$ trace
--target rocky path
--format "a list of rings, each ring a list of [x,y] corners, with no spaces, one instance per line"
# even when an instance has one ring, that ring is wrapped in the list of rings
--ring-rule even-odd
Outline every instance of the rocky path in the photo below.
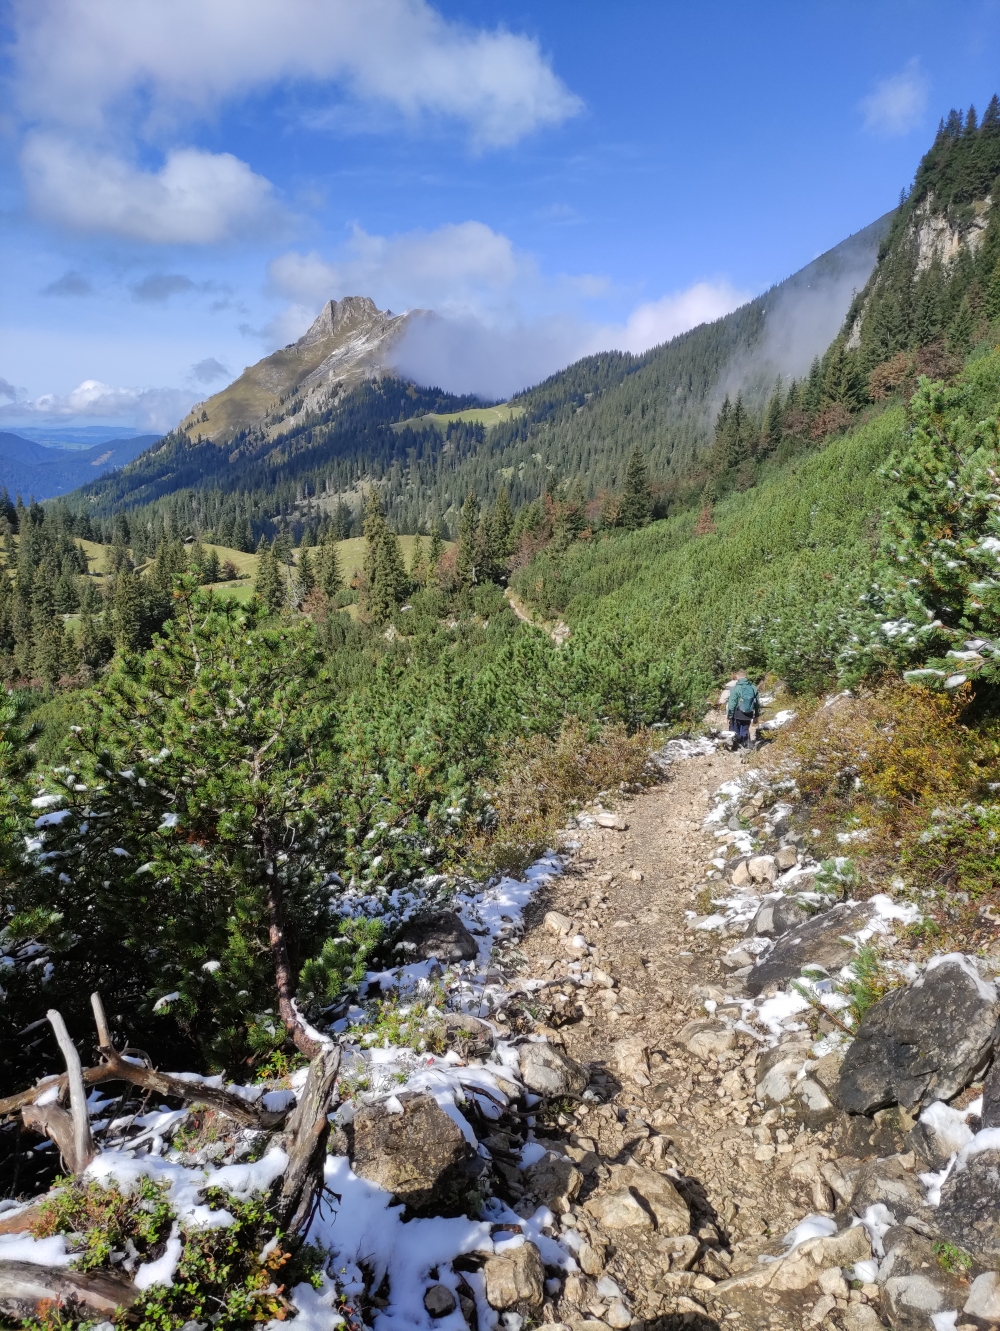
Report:
[[[755,1099],[755,1072],[763,1043],[753,1031],[735,1031],[719,1018],[738,1016],[738,1005],[726,1002],[742,992],[720,963],[725,947],[718,934],[692,928],[693,918],[709,912],[705,877],[719,846],[703,825],[714,791],[741,772],[741,757],[723,751],[674,763],[668,781],[619,808],[619,826],[581,831],[566,868],[528,912],[520,980],[536,993],[535,1030],[591,1070],[591,1097],[536,1125],[539,1144],[573,1162],[576,1173],[546,1194],[528,1170],[524,1214],[542,1197],[561,1215],[562,1238],[582,1251],[585,1275],[570,1275],[545,1308],[545,1318],[591,1331],[646,1322],[666,1331],[674,1328],[834,1326],[860,1330],[881,1325],[863,1289],[849,1289],[839,1269],[792,1297],[754,1289],[735,1292],[721,1304],[714,1291],[723,1280],[758,1267],[758,1254],[783,1252],[780,1240],[804,1215],[835,1210],[836,1150],[830,1127],[809,1128]],[[669,1210],[679,1197],[689,1210],[690,1225],[679,1224]]]

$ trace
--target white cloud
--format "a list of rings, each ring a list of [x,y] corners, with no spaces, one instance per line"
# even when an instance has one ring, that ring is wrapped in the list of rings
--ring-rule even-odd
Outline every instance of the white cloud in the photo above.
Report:
[[[608,344],[618,349],[639,353],[667,341],[700,324],[714,321],[752,299],[753,293],[739,290],[725,280],[714,282],[699,282],[682,291],[663,296],[659,300],[641,304],[631,313],[623,329],[612,332],[612,341]]]
[[[914,58],[909,61],[900,72],[877,82],[873,91],[861,100],[860,108],[864,116],[866,130],[891,137],[903,135],[919,126],[927,106],[928,82],[920,68],[918,59]]]
[[[111,419],[126,420],[140,431],[163,432],[173,427],[192,407],[195,395],[189,391],[166,388],[139,389],[114,387],[90,378],[66,394],[45,394],[29,401],[18,401],[0,409],[0,419],[13,418],[24,424],[57,419]]]
[[[23,149],[21,163],[30,200],[39,214],[72,229],[107,233],[154,243],[206,244],[224,241],[232,236],[272,228],[279,220],[270,182],[252,172],[246,164],[228,153],[216,154],[193,149],[172,149],[158,173],[143,171],[112,154],[84,149],[64,137],[41,133],[30,135]]]
[[[330,263],[317,254],[288,253],[274,260],[268,270],[273,289],[309,307],[317,307],[336,294],[370,294],[380,304],[398,308],[426,305],[440,311],[468,311],[480,308],[499,294],[509,292],[520,280],[537,281],[536,267],[528,255],[517,254],[509,238],[474,220],[429,231],[417,230],[394,236],[376,236],[356,228],[341,254]]]
[[[207,113],[225,101],[287,81],[308,81],[320,87],[335,83],[357,98],[387,106],[411,120],[428,115],[463,122],[478,147],[510,145],[541,126],[561,123],[582,105],[555,74],[534,39],[498,28],[491,31],[445,20],[426,0],[146,0],[14,0],[16,83],[21,111],[45,122],[94,131],[107,127],[112,110],[130,99],[148,109],[152,122],[179,115]]]
[[[329,260],[318,254],[289,252],[272,261],[268,271],[271,289],[291,301],[264,330],[244,330],[263,339],[269,347],[284,346],[301,336],[326,300],[350,294],[370,295],[381,308],[429,310],[435,316],[414,321],[394,353],[395,366],[406,376],[455,392],[475,392],[488,397],[502,397],[541,380],[580,357],[612,347],[639,353],[699,324],[717,319],[752,297],[725,281],[699,282],[684,290],[638,306],[623,324],[603,324],[581,312],[581,301],[609,295],[607,279],[589,274],[545,278],[530,255],[517,250],[509,238],[480,222],[469,221],[428,231],[418,230],[393,236],[376,236],[357,228],[341,252]]]

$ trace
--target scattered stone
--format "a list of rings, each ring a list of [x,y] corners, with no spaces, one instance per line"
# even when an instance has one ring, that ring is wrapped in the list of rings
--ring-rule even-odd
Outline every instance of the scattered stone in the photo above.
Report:
[[[415,958],[426,959],[435,958],[445,964],[477,959],[479,950],[478,943],[458,915],[450,911],[442,911],[411,920],[404,925],[398,934],[396,946],[410,960]]]
[[[611,1048],[619,1074],[640,1086],[650,1086],[648,1055],[648,1047],[642,1036],[633,1036],[616,1041]]]
[[[615,1191],[598,1195],[589,1199],[585,1204],[585,1208],[604,1230],[613,1232],[623,1230],[653,1230],[654,1222],[650,1213],[637,1199],[628,1188],[621,1188]]]
[[[1000,1321],[1000,1272],[990,1271],[977,1276],[972,1284],[968,1298],[963,1307],[963,1312],[987,1321]]]
[[[487,1302],[495,1309],[501,1310],[513,1308],[520,1304],[533,1308],[539,1308],[544,1298],[544,1269],[538,1248],[531,1241],[525,1241],[520,1247],[488,1259],[483,1269]]]
[[[863,1164],[855,1180],[851,1201],[852,1208],[860,1217],[872,1205],[882,1203],[900,1220],[909,1215],[919,1215],[925,1207],[925,1191],[912,1170],[907,1170],[900,1155],[884,1158],[877,1158]]]
[[[851,1113],[866,1114],[897,1103],[910,1110],[936,1099],[949,1100],[968,1084],[993,1047],[1000,1010],[996,987],[981,979],[973,963],[959,953],[932,960],[924,974],[910,985],[893,991],[869,1008],[843,1061],[836,1094],[841,1105]]]
[[[671,1272],[686,1271],[693,1265],[698,1256],[700,1243],[694,1235],[686,1234],[659,1237],[656,1242],[657,1250],[667,1259]]]
[[[545,1156],[525,1171],[525,1186],[532,1196],[540,1205],[547,1206],[556,1214],[565,1214],[570,1211],[573,1200],[577,1197],[583,1182],[583,1174],[569,1159],[549,1150]]]
[[[748,885],[751,881],[747,857],[741,857],[734,865],[731,871],[730,881],[733,885],[738,887]]]
[[[600,1276],[605,1267],[605,1260],[602,1252],[591,1243],[584,1242],[576,1254],[576,1259],[585,1273],[590,1276]]]
[[[555,910],[551,910],[545,914],[543,921],[544,926],[551,932],[561,936],[572,932],[575,922],[569,917]]]
[[[677,1038],[689,1053],[703,1059],[717,1057],[733,1048],[736,1042],[736,1032],[721,1022],[709,1019],[696,1019],[684,1025]]]
[[[934,1214],[936,1226],[945,1238],[964,1248],[982,1264],[994,1265],[1000,1257],[1000,1148],[980,1151],[964,1161],[961,1157],[942,1187],[940,1204]]]
[[[884,1331],[884,1325],[873,1308],[869,1304],[859,1303],[852,1303],[841,1314],[844,1331]]]
[[[446,1286],[442,1284],[437,1284],[430,1287],[425,1293],[423,1302],[425,1308],[431,1317],[439,1318],[447,1316],[454,1312],[457,1306],[457,1302],[454,1293]]]
[[[771,985],[782,986],[801,973],[803,966],[810,964],[818,965],[832,971],[840,969],[853,953],[853,947],[846,937],[861,928],[870,918],[873,908],[867,903],[842,903],[831,910],[810,920],[801,926],[791,929],[778,939],[770,952],[756,964],[745,982],[747,990],[754,997]]]
[[[519,1052],[519,1063],[522,1080],[530,1090],[549,1097],[582,1093],[589,1081],[589,1071],[550,1043],[532,1042],[521,1046]]]
[[[712,1297],[720,1302],[752,1312],[759,1310],[762,1292],[775,1293],[801,1291],[817,1283],[822,1273],[829,1267],[841,1268],[871,1258],[871,1246],[865,1227],[857,1225],[832,1236],[807,1240],[776,1262],[761,1263],[716,1285]]]
[[[613,1171],[613,1181],[616,1187],[627,1187],[640,1199],[653,1214],[658,1232],[669,1235],[684,1235],[688,1233],[691,1223],[689,1208],[671,1181],[667,1177],[652,1170],[633,1165],[628,1165]]]
[[[428,1093],[402,1091],[396,1098],[403,1112],[390,1112],[383,1103],[358,1106],[351,1127],[351,1163],[355,1174],[377,1184],[418,1213],[441,1215],[461,1215],[469,1204],[468,1198],[485,1166],[458,1126]]]
[[[778,869],[784,871],[794,867],[797,863],[797,853],[794,846],[786,845],[779,848],[775,856]]]
[[[609,990],[614,988],[615,982],[612,976],[603,970],[595,967],[591,973],[593,985]]]
[[[607,812],[600,812],[595,815],[595,820],[598,826],[602,828],[614,830],[624,831],[628,829],[628,823],[621,815]]]
[[[811,1047],[811,1038],[807,1036],[794,1036],[762,1054],[757,1061],[755,1077],[756,1099],[767,1106],[779,1106],[790,1098],[798,1075],[809,1056]]]
[[[620,1299],[614,1301],[610,1306],[604,1318],[611,1327],[621,1331],[631,1326],[632,1322],[632,1315],[624,1302]]]
[[[778,868],[775,856],[765,855],[749,859],[747,866],[751,881],[755,883],[773,883],[777,876]]]
[[[806,923],[812,916],[794,897],[782,896],[771,896],[762,902],[748,929],[748,935],[752,937],[776,938],[784,934],[790,929],[796,928]]]
[[[793,1095],[799,1106],[799,1117],[803,1123],[812,1128],[817,1128],[837,1117],[838,1111],[822,1086],[809,1076],[797,1081],[793,1089]]]

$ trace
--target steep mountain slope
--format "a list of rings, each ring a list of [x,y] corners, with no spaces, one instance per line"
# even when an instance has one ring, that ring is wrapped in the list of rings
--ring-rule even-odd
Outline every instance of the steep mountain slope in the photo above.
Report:
[[[95,477],[101,476],[128,463],[155,443],[158,436],[149,434],[102,443],[85,449],[70,449],[45,446],[14,433],[4,432],[0,434],[0,486],[5,487],[11,496],[22,495],[26,502],[31,497],[39,501],[65,494]]]
[[[337,402],[350,388],[385,371],[387,353],[402,334],[411,315],[380,311],[369,297],[349,296],[328,302],[307,332],[300,339],[249,367],[226,389],[194,407],[178,428],[192,437],[202,437],[220,445],[229,442],[237,432],[254,424],[268,434],[277,430],[282,420],[303,410],[317,412]],[[283,409],[292,397],[294,401],[287,411]]]
[[[854,291],[865,284],[892,216],[888,214],[734,313],[639,356],[614,352],[588,357],[517,398],[519,413],[491,429],[474,420],[420,427],[420,415],[453,411],[475,403],[416,388],[379,373],[406,318],[381,313],[364,297],[331,302],[301,342],[267,358],[202,405],[150,454],[103,482],[88,486],[73,502],[96,518],[153,504],[180,527],[225,533],[248,520],[256,537],[279,521],[300,526],[310,507],[328,512],[344,499],[356,509],[361,487],[373,481],[381,485],[390,518],[400,531],[414,531],[438,518],[450,529],[470,488],[488,500],[505,484],[515,505],[533,499],[556,477],[580,481],[589,494],[619,484],[628,454],[637,445],[647,454],[654,475],[665,480],[683,473],[711,439],[711,420],[724,393],[743,390],[749,404],[762,404],[777,374],[802,373],[836,334]]]

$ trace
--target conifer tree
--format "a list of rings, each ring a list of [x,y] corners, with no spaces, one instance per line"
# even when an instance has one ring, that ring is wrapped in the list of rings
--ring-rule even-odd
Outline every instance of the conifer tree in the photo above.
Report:
[[[619,524],[627,530],[635,530],[648,524],[652,510],[652,497],[647,468],[642,452],[636,447],[630,456],[626,471],[619,514]]]
[[[514,517],[511,507],[507,487],[501,487],[497,495],[492,516],[492,534],[494,557],[499,564],[504,562],[513,554],[513,546],[511,536],[514,524]]]
[[[781,442],[782,434],[782,418],[783,412],[780,380],[776,383],[774,391],[766,407],[762,437],[763,452],[768,453],[773,452]]]
[[[333,598],[344,586],[335,540],[331,531],[320,544],[316,570],[317,584],[326,597]]]
[[[386,622],[402,599],[407,585],[406,573],[398,538],[388,527],[385,521],[378,492],[373,486],[367,497],[365,515],[365,534],[367,545],[364,564],[365,598],[364,608],[371,621],[378,624]]]
[[[294,588],[294,598],[297,606],[301,606],[316,586],[316,575],[309,549],[304,547],[301,551],[296,573]]]
[[[418,586],[422,586],[427,581],[427,572],[425,558],[425,551],[422,537],[418,534],[415,540],[411,557],[409,573],[411,582]]]
[[[476,535],[479,524],[479,501],[475,493],[470,491],[463,505],[459,520],[458,547],[456,562],[456,573],[461,586],[466,587],[476,581],[476,562],[477,556]]]
[[[258,551],[255,587],[255,595],[269,613],[278,613],[284,605],[286,591],[283,573],[272,548],[262,536]]]
[[[436,519],[431,526],[427,564],[429,582],[435,580],[442,555],[444,547],[439,524]]]

